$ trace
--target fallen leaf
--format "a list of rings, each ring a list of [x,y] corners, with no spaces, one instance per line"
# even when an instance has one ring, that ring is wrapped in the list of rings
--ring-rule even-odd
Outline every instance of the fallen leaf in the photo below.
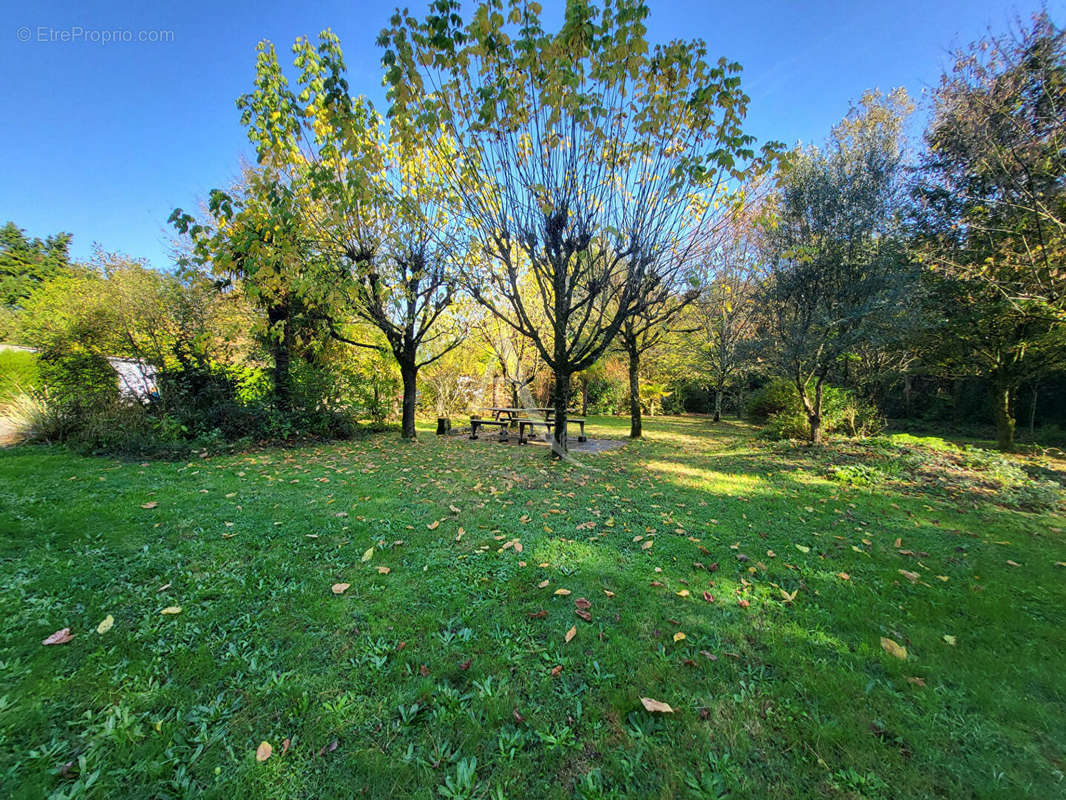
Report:
[[[897,571],[911,582],[914,583],[918,580],[919,576],[916,572],[901,569]]]
[[[456,542],[460,541],[462,537],[465,533],[465,529],[463,527],[459,527],[455,539]]]
[[[673,640],[675,643],[680,641],[686,639],[686,635],[682,632],[678,631],[673,636]]]
[[[709,603],[714,603],[714,598],[708,591],[704,591],[702,595],[704,600]]]
[[[170,588],[172,585],[171,583],[167,583],[157,588],[157,593],[163,592],[164,591]]]
[[[273,752],[272,746],[267,741],[261,742],[256,751],[256,760],[259,762],[263,762],[270,758]]]
[[[613,598],[615,596],[614,592],[608,590],[604,590],[604,594],[609,598]]]
[[[150,501],[145,503],[141,505],[141,508],[147,510],[155,508],[158,506],[158,502],[154,501]]]
[[[1019,567],[1022,565],[1017,562],[1008,559],[1005,563],[1013,567]]]
[[[649,712],[668,713],[673,713],[674,709],[669,705],[663,702],[649,698],[643,697],[640,700],[644,708]]]
[[[576,636],[577,630],[576,626],[572,626],[566,633],[564,637],[564,642],[568,643]]]
[[[389,574],[391,570],[390,567],[384,566],[377,566],[377,573],[384,575]]]
[[[654,544],[654,540],[647,540],[642,543],[641,548],[642,550],[646,550],[651,548]]]
[[[449,505],[449,508],[453,513],[457,514],[461,513],[459,508],[453,505]]]
[[[575,606],[580,609],[585,610],[589,609],[591,606],[591,602],[584,597],[580,597],[574,600]]]
[[[953,635],[944,634],[942,638],[945,643],[952,646],[956,646],[957,642],[956,637]]]
[[[587,622],[591,622],[591,614],[587,610],[580,609],[575,609],[575,614]]]
[[[472,659],[469,659],[459,665],[461,670],[465,671],[469,669],[472,663]]]
[[[434,520],[434,521],[426,525],[427,529],[432,530],[436,529],[439,526],[440,522],[439,520]]]
[[[361,558],[361,562],[367,562],[373,557],[375,548],[372,546],[364,552]]]
[[[926,686],[926,683],[924,679],[920,677],[907,677],[906,680],[910,683],[917,686],[922,687]]]
[[[885,637],[880,638],[881,647],[889,654],[902,660],[907,660],[907,652],[906,648],[900,645],[892,639]]]
[[[527,613],[527,617],[531,619],[539,619],[543,618],[547,616],[546,610],[539,610],[541,611]]]
[[[743,608],[746,608],[750,606],[750,602],[744,598],[738,598],[738,605]]]
[[[425,677],[429,676],[430,672],[426,664],[422,664],[419,669],[421,676]]]
[[[525,722],[525,718],[521,715],[517,708],[513,708],[513,717],[517,723],[521,723]]]
[[[798,592],[798,589],[790,593],[783,589],[779,589],[780,593],[784,602],[787,604],[791,604],[794,600]]]
[[[685,589],[684,589],[677,592],[676,593],[679,597],[686,598],[690,596],[690,594],[689,590]]]
[[[571,594],[571,590],[563,588],[555,590],[554,595],[559,596],[566,596]]]
[[[795,544],[796,549],[805,554],[810,552],[810,547],[805,545]]]
[[[514,544],[514,549],[516,553],[522,553],[523,551],[523,546],[520,541],[516,541]]]
[[[546,579],[537,584],[537,588],[545,588],[549,585],[550,581]]]
[[[99,623],[96,629],[98,634],[104,634],[111,630],[114,624],[114,620],[113,616],[109,614]]]
[[[291,742],[289,738],[285,738],[282,743],[282,750],[279,757],[283,757],[287,752],[290,747]]]
[[[336,583],[331,586],[331,590],[335,595],[339,595],[344,593],[350,587],[351,583]]]
[[[42,645],[55,645],[67,643],[73,639],[69,628],[65,628],[57,631],[43,640],[42,641]]]
[[[551,677],[558,677],[563,669],[563,665],[557,665],[550,671]]]
[[[718,660],[718,657],[706,650],[700,650],[700,654],[704,656],[711,661],[714,662]]]
[[[171,606],[164,608],[161,612],[162,615],[176,615],[182,612],[182,606]]]
[[[844,581],[850,580],[850,576],[848,573],[844,572],[839,572],[835,574],[842,580],[846,580]]]

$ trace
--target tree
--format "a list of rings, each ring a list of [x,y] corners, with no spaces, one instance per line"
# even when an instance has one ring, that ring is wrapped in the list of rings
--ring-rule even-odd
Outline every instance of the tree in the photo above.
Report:
[[[61,273],[70,267],[69,247],[72,237],[70,233],[60,233],[45,239],[29,238],[24,231],[9,221],[0,230],[0,305],[11,307],[19,306],[38,287],[45,281]]]
[[[539,5],[521,0],[483,2],[464,18],[459,0],[437,0],[423,20],[398,12],[380,36],[392,119],[400,132],[413,141],[430,141],[445,132],[447,146],[431,149],[436,168],[460,202],[473,236],[478,269],[466,272],[466,288],[497,318],[531,340],[554,376],[555,421],[553,455],[566,453],[566,420],[572,375],[591,366],[611,344],[626,319],[641,307],[642,289],[655,267],[669,260],[683,266],[700,244],[699,235],[715,212],[714,197],[724,182],[741,177],[755,159],[751,138],[741,130],[748,99],[740,89],[740,65],[723,60],[709,65],[703,41],[650,45],[646,37],[647,5],[630,0],[605,5],[569,0],[561,28],[553,34],[543,30]]]
[[[953,70],[943,76],[934,96],[933,116],[927,131],[915,195],[919,202],[918,251],[942,281],[935,293],[948,304],[943,329],[949,337],[964,342],[971,361],[990,379],[994,399],[998,447],[1012,449],[1015,422],[1010,400],[1022,382],[1039,375],[1042,365],[1051,366],[1055,362],[1036,355],[1055,350],[1045,344],[1066,321],[1066,124],[1066,34],[1044,13],[1036,14],[1031,25],[1013,34],[988,37],[957,53]]]
[[[284,168],[289,194],[299,198],[315,255],[331,267],[329,274],[319,274],[317,280],[328,281],[343,293],[345,302],[321,309],[332,336],[351,345],[390,352],[398,363],[403,384],[402,436],[414,439],[418,371],[460,344],[462,330],[444,325],[442,315],[455,297],[455,220],[449,209],[450,199],[425,151],[435,143],[414,143],[397,138],[365,98],[349,96],[343,55],[337,36],[324,30],[317,46],[302,38],[293,45],[294,65],[299,70],[298,93],[290,89],[271,44],[260,44],[255,89],[238,101],[244,123],[262,161]],[[346,315],[371,324],[383,335],[386,345],[352,338]]]
[[[714,422],[720,421],[723,397],[728,384],[755,356],[755,334],[757,319],[757,298],[760,251],[758,221],[764,207],[764,198],[756,197],[735,208],[727,220],[716,245],[707,254],[701,292],[693,311],[701,341],[695,355],[697,371],[708,376],[714,396]],[[754,194],[761,195],[760,186],[753,186]]]
[[[206,270],[217,279],[220,290],[238,286],[262,315],[259,332],[271,355],[274,399],[282,410],[292,409],[292,383],[291,366],[294,349],[323,334],[322,324],[338,301],[339,284],[329,273],[330,265],[314,250],[305,215],[305,198],[287,182],[287,177],[275,165],[268,163],[257,169],[246,169],[242,183],[228,192],[212,189],[207,208],[209,220],[200,222],[180,208],[171,213],[170,220],[180,234],[192,237],[191,253],[181,259],[183,265]]]
[[[875,315],[891,307],[890,287],[902,277],[903,254],[900,232],[902,140],[902,122],[912,107],[904,91],[900,88],[887,96],[870,91],[835,129],[824,152],[814,148],[794,151],[786,167],[778,174],[777,191],[765,231],[767,273],[762,298],[767,304],[771,354],[783,376],[795,382],[809,425],[812,445],[821,442],[823,386],[831,369],[864,337]]]

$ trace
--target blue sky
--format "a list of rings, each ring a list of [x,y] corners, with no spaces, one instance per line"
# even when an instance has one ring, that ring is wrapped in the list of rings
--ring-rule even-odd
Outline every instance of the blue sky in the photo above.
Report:
[[[0,182],[0,223],[9,219],[38,237],[63,230],[74,233],[74,256],[87,259],[94,241],[109,249],[148,259],[155,268],[170,269],[170,234],[165,221],[174,206],[195,209],[212,187],[229,185],[243,159],[253,158],[233,102],[252,85],[256,42],[270,38],[284,55],[295,38],[329,27],[340,35],[349,67],[352,91],[369,95],[383,108],[375,38],[397,2],[350,1],[181,3],[86,2],[6,2],[0,32],[0,73],[6,121],[0,132],[3,160]],[[820,142],[866,88],[905,86],[916,98],[936,81],[949,60],[948,51],[992,30],[1002,31],[1015,13],[1027,18],[1037,5],[989,0],[904,0],[888,3],[834,0],[799,2],[653,0],[649,34],[655,40],[702,37],[713,55],[724,55],[744,65],[744,86],[751,97],[748,129],[761,140]],[[171,41],[103,43],[109,31],[160,32]],[[1066,22],[1066,0],[1052,0],[1047,8],[1060,25]],[[561,3],[542,0],[550,19],[559,17]]]

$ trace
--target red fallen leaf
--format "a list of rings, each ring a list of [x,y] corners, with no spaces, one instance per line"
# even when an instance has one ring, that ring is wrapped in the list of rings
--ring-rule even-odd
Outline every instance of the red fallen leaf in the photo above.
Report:
[[[541,611],[527,613],[527,617],[531,619],[539,619],[543,618],[547,616],[546,610],[539,610]]]
[[[664,584],[658,581],[657,581],[652,580],[649,584],[653,587],[662,587]]]
[[[460,664],[460,669],[465,671],[468,670],[472,663],[472,659],[469,659],[464,662]]]
[[[696,662],[692,658],[687,658],[683,660],[682,664],[686,666],[693,667],[697,666]]]
[[[744,608],[746,608],[750,606],[750,605],[749,601],[743,598],[739,598],[738,601],[738,605]]]
[[[404,641],[400,641],[397,646],[396,650],[398,651],[396,652],[402,651],[406,646],[406,642]]]
[[[67,643],[73,639],[69,628],[64,628],[54,633],[43,640],[42,641],[42,645],[55,645]]]
[[[283,757],[290,747],[291,742],[289,738],[285,738],[282,743],[282,750],[280,756]]]
[[[513,711],[513,717],[517,723],[522,723],[526,720],[520,713],[516,707]]]
[[[551,677],[558,677],[563,669],[563,665],[558,665],[551,669]]]
[[[671,624],[675,626],[680,626],[681,622],[675,619],[670,618],[670,619],[666,620]]]
[[[591,615],[589,612],[582,609],[576,609],[575,612],[577,616],[588,622],[591,622]]]
[[[419,669],[420,674],[424,677],[428,676],[430,673],[426,664],[422,664]]]
[[[574,602],[576,607],[583,610],[586,610],[591,607],[591,603],[587,599],[583,597],[578,597]]]
[[[703,593],[703,598],[706,602],[710,603],[714,603],[714,598],[709,592],[705,591]]]

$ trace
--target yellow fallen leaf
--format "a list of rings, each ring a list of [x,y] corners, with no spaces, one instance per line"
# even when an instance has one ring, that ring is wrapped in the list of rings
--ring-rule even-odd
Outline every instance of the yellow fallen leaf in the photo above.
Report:
[[[805,554],[810,552],[810,547],[805,545],[795,544],[796,549]]]
[[[650,712],[656,713],[673,713],[674,709],[669,705],[663,702],[649,698],[643,697],[640,700],[645,709]]]
[[[615,593],[611,591],[607,590],[603,590],[605,595],[609,598],[615,597]]]
[[[677,592],[675,593],[679,596],[683,598],[686,598],[690,596],[690,594],[689,590],[685,589],[684,589]]]
[[[537,588],[545,588],[549,585],[550,581],[546,579],[537,584]]]
[[[176,615],[182,612],[182,606],[171,606],[163,609],[161,612],[162,615]]]
[[[641,549],[645,550],[649,549],[653,546],[654,542],[653,540],[647,540],[641,544]]]
[[[956,646],[957,642],[955,635],[944,634],[942,638],[945,643],[951,646]]]
[[[555,591],[554,594],[558,596],[563,596],[570,595],[571,591],[569,589],[561,588]]]
[[[682,632],[678,631],[673,636],[673,640],[675,643],[680,641],[686,639],[686,635]]]
[[[333,593],[339,595],[344,593],[350,587],[350,583],[336,583],[332,585],[331,590]]]
[[[465,533],[465,529],[460,526],[458,529],[455,539],[456,542],[460,541],[462,537]]]
[[[899,569],[898,572],[905,577],[914,584],[918,580],[919,576],[916,572],[906,570],[902,569]]]
[[[850,580],[850,576],[848,573],[844,572],[839,572],[835,574],[842,580],[846,580],[844,581]]]
[[[941,575],[937,575],[936,578],[942,582],[946,582],[950,581],[948,576]]]
[[[391,571],[389,567],[385,566],[377,566],[377,572],[383,575],[387,574]]]
[[[372,546],[365,551],[360,560],[365,563],[373,557],[375,548]]]
[[[261,742],[256,751],[256,760],[259,762],[263,762],[271,757],[273,750],[272,746],[267,741]]]
[[[114,624],[114,620],[113,616],[109,614],[99,623],[96,630],[98,634],[104,634],[111,630]]]
[[[436,529],[439,525],[440,524],[439,520],[434,520],[434,521],[426,525],[427,529],[432,530]]]
[[[790,593],[783,589],[779,589],[780,593],[785,603],[792,603],[794,600],[798,592],[798,589]]]
[[[449,505],[449,509],[454,513],[457,514],[461,513],[459,508],[458,508],[454,505]]]
[[[576,636],[577,630],[576,626],[572,626],[566,633],[564,638],[566,643],[568,643]]]
[[[883,649],[889,654],[902,660],[907,660],[907,649],[888,637],[881,637],[880,642]]]

